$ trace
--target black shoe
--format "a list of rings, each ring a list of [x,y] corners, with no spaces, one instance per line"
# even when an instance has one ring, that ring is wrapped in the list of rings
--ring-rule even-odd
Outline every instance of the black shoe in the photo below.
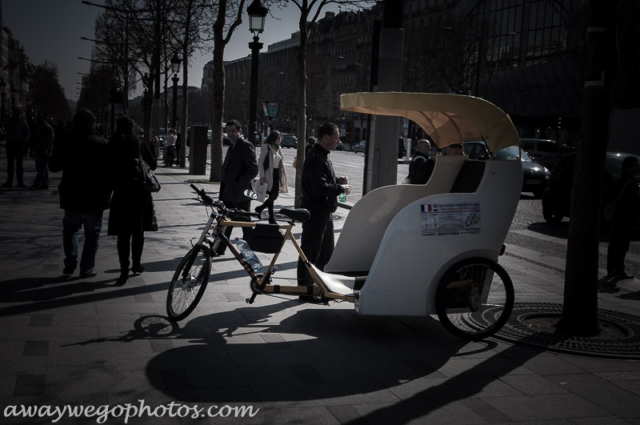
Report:
[[[68,276],[73,275],[74,272],[76,267],[74,266],[65,266],[63,270],[63,275],[64,275]]]
[[[0,186],[3,188],[8,188],[12,187],[12,182],[6,182]]]
[[[257,214],[258,212],[258,219],[260,220],[262,219],[261,215],[264,208],[260,206],[259,206],[254,209]]]
[[[144,267],[140,264],[134,264],[131,269],[132,273],[137,274],[142,274],[144,271]]]
[[[635,276],[631,275],[629,275],[623,272],[624,273],[615,274],[614,277],[615,279],[620,280],[634,279]]]
[[[18,182],[17,187],[20,188],[26,189],[28,187],[23,183],[19,183]]]
[[[270,225],[271,224],[277,224],[276,220],[272,217],[269,217],[268,221]]]
[[[121,272],[120,276],[117,280],[115,284],[117,286],[122,286],[126,284],[128,280],[128,270],[121,270]]]
[[[29,187],[29,190],[36,190],[41,189],[37,186],[33,186]]]
[[[79,276],[82,278],[91,278],[96,276],[97,274],[97,272],[95,270],[87,273],[84,273]]]

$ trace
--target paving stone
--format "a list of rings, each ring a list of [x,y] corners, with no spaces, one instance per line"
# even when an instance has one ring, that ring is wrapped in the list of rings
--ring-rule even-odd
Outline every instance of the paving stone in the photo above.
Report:
[[[609,416],[606,411],[574,394],[553,394],[551,395],[519,396],[505,397],[483,397],[483,400],[492,406],[506,416],[512,421],[525,421],[588,417]]]
[[[23,356],[31,357],[40,356],[49,356],[49,341],[43,340],[26,340],[24,347]]]
[[[562,393],[567,393],[568,391],[562,386],[551,381],[545,377],[534,375],[512,375],[500,377],[500,380],[521,392],[527,395],[544,395]]]
[[[557,384],[564,383],[563,388],[604,409],[610,412],[615,412],[616,415],[622,418],[633,417],[640,417],[640,406],[635,402],[637,395],[629,392],[599,377],[589,374],[580,374],[576,375],[557,375],[548,378]]]
[[[37,396],[44,393],[45,387],[46,378],[46,374],[34,374],[32,375],[17,375],[16,380],[13,396],[15,397],[28,396]]]
[[[39,314],[37,315],[31,315],[31,318],[29,323],[29,327],[49,327],[53,326],[53,315],[49,314]]]

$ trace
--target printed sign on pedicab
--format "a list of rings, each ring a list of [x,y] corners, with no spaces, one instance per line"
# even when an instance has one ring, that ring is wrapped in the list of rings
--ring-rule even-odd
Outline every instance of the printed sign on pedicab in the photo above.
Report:
[[[446,235],[473,234],[480,233],[481,218],[480,211],[480,203],[446,203],[444,204],[425,204],[421,205],[421,227],[423,236]]]

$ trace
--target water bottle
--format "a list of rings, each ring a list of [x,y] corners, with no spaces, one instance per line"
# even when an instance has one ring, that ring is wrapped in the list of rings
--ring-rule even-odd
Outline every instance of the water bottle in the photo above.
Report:
[[[257,256],[247,243],[247,242],[240,238],[236,237],[234,241],[239,251],[244,258],[247,262],[252,268],[254,272],[258,272],[263,266],[261,262]]]
[[[343,193],[340,193],[338,197],[338,202],[341,203],[345,203],[347,198],[347,195]]]

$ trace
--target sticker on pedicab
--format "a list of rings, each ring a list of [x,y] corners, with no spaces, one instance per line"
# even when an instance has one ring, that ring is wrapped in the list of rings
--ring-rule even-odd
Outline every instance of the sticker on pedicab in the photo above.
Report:
[[[421,227],[423,236],[446,235],[473,234],[480,233],[480,203],[447,203],[445,204],[427,204],[421,205]]]

